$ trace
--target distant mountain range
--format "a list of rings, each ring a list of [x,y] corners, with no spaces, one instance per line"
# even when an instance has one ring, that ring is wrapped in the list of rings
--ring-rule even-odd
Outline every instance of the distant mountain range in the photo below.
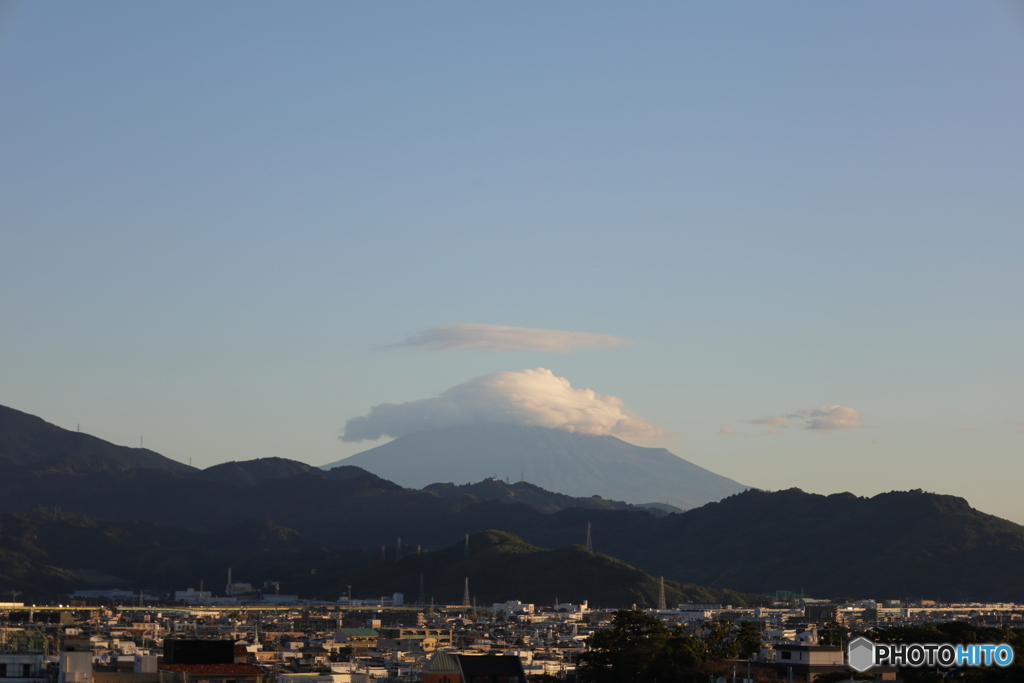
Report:
[[[509,483],[491,478],[469,484],[433,483],[420,490],[406,488],[352,465],[326,470],[280,458],[227,463],[198,471],[148,451],[121,447],[59,428],[15,410],[0,409],[0,514],[0,571],[0,591],[78,585],[86,569],[145,585],[185,588],[233,566],[237,576],[256,582],[288,578],[294,590],[317,595],[336,590],[340,581],[354,580],[379,590],[367,568],[380,561],[382,544],[390,563],[399,537],[406,556],[429,558],[471,534],[501,532],[538,549],[537,564],[521,564],[519,541],[498,534],[495,544],[518,548],[514,564],[547,591],[544,573],[553,551],[583,544],[589,524],[595,550],[642,572],[674,582],[754,593],[804,589],[815,597],[925,598],[1024,601],[1018,570],[1024,563],[1024,527],[972,509],[964,499],[915,491],[885,493],[868,499],[848,494],[821,496],[793,489],[775,492],[748,490],[682,513],[667,514],[604,498],[566,496],[526,482]],[[387,564],[372,570],[395,583],[400,577]],[[425,561],[402,559],[402,567]]]
[[[635,504],[664,503],[684,509],[694,508],[745,490],[745,486],[685,460],[662,448],[646,448],[633,445],[611,436],[585,435],[550,428],[494,424],[463,426],[404,435],[390,442],[324,466],[326,470],[341,465],[355,465],[404,486],[419,488],[438,482],[465,483],[492,477],[514,480],[523,479],[543,488],[577,497],[599,496]]]
[[[156,469],[177,472],[194,472],[198,470],[146,449],[118,446],[84,433],[70,431],[51,424],[38,417],[0,405],[0,468],[5,464],[29,468],[35,471],[71,471],[82,467],[92,470]]]
[[[643,505],[633,505],[619,501],[605,499],[598,496],[586,497],[575,497],[549,491],[525,481],[510,483],[494,478],[489,478],[479,482],[460,485],[449,483],[433,483],[421,489],[442,496],[455,496],[468,495],[483,500],[501,500],[511,503],[523,503],[541,512],[548,513],[569,508],[576,508],[602,510],[647,510],[658,516],[683,511],[673,506],[655,503]]]
[[[407,601],[415,601],[418,596],[420,575],[424,577],[425,597],[451,603],[461,603],[465,579],[469,579],[470,594],[482,605],[513,599],[545,605],[589,600],[592,606],[657,606],[660,581],[645,572],[609,556],[590,552],[580,545],[551,549],[538,548],[509,533],[496,531],[488,531],[471,535],[467,550],[463,542],[422,555],[410,554],[397,561],[383,562],[357,570],[335,584],[340,595],[348,583],[361,587],[368,593],[386,595],[395,590],[404,593]],[[665,580],[666,604],[674,605],[684,602],[722,603],[737,606],[768,603],[765,596],[738,593],[730,590],[718,590]]]
[[[228,565],[240,577],[269,592],[268,582],[279,582],[283,591],[334,601],[352,585],[355,597],[377,597],[403,591],[409,604],[417,601],[421,575],[429,599],[448,604],[461,602],[465,578],[469,579],[473,596],[483,605],[512,598],[552,605],[557,597],[564,601],[590,600],[592,604],[611,607],[657,604],[659,582],[649,574],[607,556],[589,552],[578,546],[549,550],[535,548],[509,533],[492,531],[471,535],[467,555],[463,543],[417,555],[415,547],[405,546],[405,557],[397,561],[393,552],[381,561],[379,549],[328,549],[272,522],[245,522],[219,532],[201,533],[181,528],[131,522],[112,523],[38,509],[26,515],[0,514],[0,591],[16,590],[33,598],[62,597],[77,589],[118,588],[124,590],[197,587],[202,579],[215,593],[222,594]],[[764,597],[666,581],[666,597],[671,601],[723,602],[738,605],[766,602]]]

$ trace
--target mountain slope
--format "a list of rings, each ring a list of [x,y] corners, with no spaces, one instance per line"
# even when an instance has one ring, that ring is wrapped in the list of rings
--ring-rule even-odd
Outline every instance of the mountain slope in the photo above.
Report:
[[[197,478],[206,480],[227,482],[242,486],[249,486],[270,480],[281,479],[308,473],[317,469],[302,462],[273,457],[244,461],[232,461],[212,466],[196,473]]]
[[[74,471],[78,469],[158,469],[179,472],[196,471],[192,467],[178,462],[147,449],[118,446],[84,433],[69,431],[46,422],[40,418],[5,406],[0,406],[0,462],[40,470],[53,470]]]
[[[555,429],[506,425],[470,425],[447,429],[414,433],[323,467],[327,468],[342,464],[358,466],[404,486],[419,488],[438,482],[469,482],[493,476],[527,480],[545,489],[577,497],[599,496],[634,503],[665,502],[688,510],[742,491],[747,487],[676,456],[664,449],[637,447],[614,437],[577,434]]]
[[[382,543],[392,550],[399,536],[407,547],[440,548],[469,534],[493,529],[511,533],[541,548],[561,548],[583,543],[590,524],[595,549],[654,575],[689,583],[761,593],[802,588],[816,596],[925,597],[944,599],[1024,600],[1018,576],[1024,561],[1024,527],[974,510],[963,499],[913,491],[862,498],[849,494],[822,496],[795,490],[772,492],[749,490],[683,513],[660,516],[605,500],[595,508],[562,507],[568,499],[525,483],[510,485],[492,481],[463,487],[445,484],[412,491],[348,463],[327,472],[295,461],[273,459],[228,463],[199,473],[156,454],[118,447],[54,427],[8,408],[0,418],[0,511],[23,513],[39,505],[126,525],[136,520],[216,534],[262,518],[296,532],[320,549],[300,561],[305,568],[333,566],[336,573],[350,570],[344,562],[329,559],[342,548],[364,548],[377,558]],[[28,546],[0,546],[0,573],[15,582],[46,575],[56,583],[67,582],[64,548],[89,549],[71,541],[91,534],[84,525],[41,557]],[[187,551],[193,540],[167,540],[147,564],[172,571],[178,561],[164,551],[170,546]],[[131,552],[131,544],[105,546],[112,557]],[[72,445],[44,448],[52,437]],[[193,574],[217,566],[212,562],[196,565]],[[558,432],[551,439],[587,440]],[[579,454],[579,465],[595,461],[589,454]],[[567,455],[549,453],[549,461]]]
[[[266,581],[282,581],[286,588],[299,586],[313,566],[337,575],[373,563],[380,555],[368,550],[328,550],[290,530],[265,521],[249,520],[210,534],[176,527],[136,522],[103,522],[72,514],[60,513],[40,508],[23,515],[0,513],[0,591],[16,590],[33,599],[63,598],[74,589],[102,587],[172,589],[198,585],[204,577],[216,592],[230,565],[235,571],[235,577],[259,585]]]
[[[961,498],[915,491],[883,493],[867,499],[847,493],[823,496],[792,489],[775,492],[751,490],[691,511],[645,522],[617,512],[568,509],[547,516],[531,527],[512,530],[535,546],[554,547],[578,541],[588,521],[592,523],[595,550],[617,557],[652,574],[704,585],[760,593],[804,589],[813,597],[855,596],[881,599],[915,597],[951,600],[1024,600],[1024,588],[1019,581],[1019,567],[1024,566],[1024,527],[973,509]]]
[[[645,508],[618,501],[604,499],[598,496],[585,498],[550,492],[540,487],[524,481],[509,484],[499,479],[490,478],[477,483],[459,485],[448,483],[434,483],[422,489],[443,496],[469,495],[482,500],[502,500],[523,503],[541,512],[548,513],[572,507],[587,509],[634,510],[646,509],[658,516],[670,513],[659,508]]]
[[[656,605],[659,583],[652,576],[613,558],[588,552],[579,546],[547,550],[533,547],[511,534],[491,530],[470,536],[468,558],[462,543],[419,555],[407,546],[405,559],[380,561],[377,550],[327,550],[294,532],[266,521],[247,521],[219,532],[203,533],[174,527],[134,522],[111,523],[40,509],[25,515],[0,514],[0,592],[16,590],[32,599],[61,598],[77,588],[94,588],[94,576],[117,581],[117,588],[184,588],[204,578],[216,593],[229,565],[237,578],[261,586],[276,580],[284,590],[306,597],[335,598],[352,586],[357,596],[374,596],[404,591],[410,603],[417,597],[420,574],[438,602],[458,603],[467,576],[474,594],[482,604],[516,598],[534,602],[583,601],[609,606]],[[759,597],[666,581],[666,596],[670,604],[685,600],[726,602],[740,606]]]
[[[405,593],[406,602],[415,602],[422,574],[427,602],[432,597],[439,602],[457,604],[461,602],[467,577],[471,594],[481,606],[512,599],[547,605],[553,604],[556,598],[563,602],[581,602],[588,599],[592,606],[627,607],[633,604],[649,607],[657,606],[659,581],[645,572],[608,556],[588,552],[580,545],[553,549],[536,548],[511,534],[492,530],[471,535],[467,551],[463,542],[428,554],[407,556],[398,562],[382,562],[340,577],[333,585],[337,593],[342,594],[348,584],[364,595],[385,595],[396,591]],[[698,586],[665,581],[667,604],[677,604],[682,601],[715,602],[743,605],[758,601],[763,596],[743,595],[727,590],[711,590]]]

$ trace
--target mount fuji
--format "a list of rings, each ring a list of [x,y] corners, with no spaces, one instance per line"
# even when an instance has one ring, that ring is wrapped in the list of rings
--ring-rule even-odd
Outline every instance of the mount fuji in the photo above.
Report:
[[[523,479],[548,490],[579,497],[599,496],[636,504],[665,503],[685,509],[697,507],[743,491],[748,487],[681,458],[665,449],[638,447],[612,436],[579,434],[552,428],[496,424],[477,424],[414,433],[402,436],[390,442],[324,466],[326,470],[341,465],[355,465],[406,487],[419,488],[438,482],[458,483],[479,481],[487,477],[515,480]]]

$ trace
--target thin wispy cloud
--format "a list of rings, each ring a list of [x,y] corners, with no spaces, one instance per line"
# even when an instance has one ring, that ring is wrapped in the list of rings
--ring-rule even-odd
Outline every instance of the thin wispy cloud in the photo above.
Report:
[[[848,407],[836,405],[812,409],[805,409],[787,417],[807,419],[804,429],[829,431],[856,428],[862,428],[866,426],[860,421],[862,415],[861,411]]]
[[[481,376],[447,390],[439,396],[398,404],[385,403],[372,407],[367,415],[349,419],[344,427],[342,441],[354,442],[377,439],[383,436],[396,437],[417,432],[473,424],[506,424],[545,427],[585,434],[642,437],[662,436],[665,432],[626,409],[619,397],[602,395],[588,389],[574,389],[569,381],[544,368],[499,372]]]
[[[735,430],[729,427],[724,427],[719,430],[718,434],[726,436],[736,435],[740,433]]]
[[[467,350],[493,353],[509,353],[523,351],[561,353],[570,353],[601,348],[629,346],[633,341],[612,335],[484,324],[452,324],[432,327],[422,331],[399,343],[390,345],[383,348],[401,348],[436,352],[443,351]]]
[[[747,420],[749,424],[768,426],[769,430],[765,434],[775,434],[795,423],[799,423],[804,430],[829,431],[867,427],[861,420],[862,415],[861,411],[845,406],[833,405],[810,409],[804,409],[782,416],[774,416]]]
[[[759,418],[747,421],[752,424],[759,425],[763,425],[775,428],[775,431],[771,431],[771,433],[776,433],[778,429],[788,427],[790,423],[789,419],[782,417],[769,417],[765,418]]]

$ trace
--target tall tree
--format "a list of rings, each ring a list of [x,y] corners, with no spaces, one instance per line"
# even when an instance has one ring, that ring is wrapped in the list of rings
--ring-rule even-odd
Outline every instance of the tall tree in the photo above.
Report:
[[[643,683],[658,681],[665,683],[685,680],[686,669],[706,660],[701,644],[678,628],[668,629],[658,618],[638,610],[618,610],[613,615],[611,628],[595,634],[592,649],[580,656],[578,673],[581,683],[617,683],[624,681]]]

